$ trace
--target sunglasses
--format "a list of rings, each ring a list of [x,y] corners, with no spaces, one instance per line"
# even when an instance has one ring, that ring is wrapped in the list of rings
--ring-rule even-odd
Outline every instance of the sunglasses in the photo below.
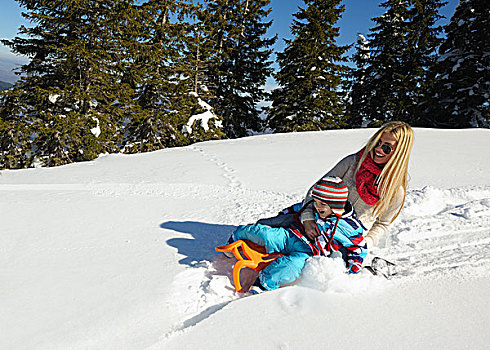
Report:
[[[391,154],[391,153],[393,150],[393,146],[387,143],[382,143],[381,140],[379,140],[376,145],[375,148],[377,148],[381,146],[381,148],[384,154],[387,155]]]

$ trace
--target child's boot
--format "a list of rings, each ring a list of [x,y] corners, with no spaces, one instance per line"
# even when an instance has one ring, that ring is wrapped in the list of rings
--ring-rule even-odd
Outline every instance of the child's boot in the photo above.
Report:
[[[264,287],[262,285],[259,278],[257,278],[249,290],[249,293],[254,294],[259,294],[264,292],[268,290]]]

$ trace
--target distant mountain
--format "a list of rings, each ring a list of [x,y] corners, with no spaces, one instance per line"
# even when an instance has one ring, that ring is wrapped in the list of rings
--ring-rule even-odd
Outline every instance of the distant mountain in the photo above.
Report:
[[[21,66],[19,65],[25,64],[25,59],[19,58],[15,56],[11,57],[7,57],[3,56],[0,51],[0,81],[4,82],[13,83],[19,79],[19,76],[14,73]]]
[[[11,88],[13,85],[10,83],[2,81],[0,81],[0,91],[3,90],[5,90]]]

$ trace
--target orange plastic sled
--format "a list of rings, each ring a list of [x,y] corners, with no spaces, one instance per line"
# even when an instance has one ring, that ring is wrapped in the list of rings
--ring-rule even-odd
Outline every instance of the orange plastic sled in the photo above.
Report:
[[[268,266],[271,262],[284,255],[280,253],[266,253],[266,248],[247,240],[238,240],[230,244],[216,247],[215,250],[221,253],[229,252],[231,251],[238,261],[235,264],[233,268],[233,279],[235,287],[238,292],[243,292],[239,277],[240,271],[244,267],[259,271]]]

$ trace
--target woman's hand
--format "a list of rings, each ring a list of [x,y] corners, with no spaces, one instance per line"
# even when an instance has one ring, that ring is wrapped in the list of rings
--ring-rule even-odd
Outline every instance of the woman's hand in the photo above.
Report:
[[[311,241],[314,241],[319,235],[320,237],[320,233],[316,224],[314,220],[305,220],[303,223],[304,228],[305,232],[305,236]]]

